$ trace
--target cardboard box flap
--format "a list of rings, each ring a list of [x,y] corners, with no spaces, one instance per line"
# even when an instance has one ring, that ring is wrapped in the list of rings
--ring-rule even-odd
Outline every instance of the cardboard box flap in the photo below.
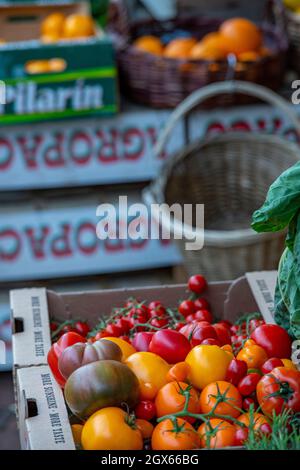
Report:
[[[21,367],[31,365],[47,364],[47,354],[51,346],[51,341],[49,319],[46,293],[46,289],[41,288],[26,289],[14,290],[10,292],[10,300],[12,320],[13,337],[12,342],[14,363],[17,367]]]
[[[22,449],[46,450],[75,450],[75,446],[62,391],[53,378],[48,366],[39,366],[20,369],[16,370],[16,379],[18,399],[18,416],[21,444]]]
[[[227,297],[224,304],[224,318],[229,321],[234,322],[242,315],[259,311],[259,308],[251,289],[247,278],[244,276],[240,278],[232,282],[232,283],[228,290]]]
[[[276,324],[274,317],[274,301],[275,291],[277,279],[277,271],[263,271],[261,272],[255,272],[247,273],[246,277],[250,287],[253,295],[256,301],[260,311],[266,323]]]

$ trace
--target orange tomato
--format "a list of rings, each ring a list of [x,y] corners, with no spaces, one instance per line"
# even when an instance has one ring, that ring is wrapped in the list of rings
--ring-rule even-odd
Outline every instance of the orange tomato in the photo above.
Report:
[[[76,446],[81,446],[81,439],[82,435],[83,425],[77,424],[73,424],[71,427],[73,438]]]
[[[266,424],[266,423],[269,424],[268,420],[266,418],[263,414],[259,413],[254,413],[253,417],[254,419],[253,423],[254,425],[254,430],[259,430],[261,425]],[[248,428],[250,425],[250,414],[248,413],[242,413],[237,419],[239,422],[245,424]]]
[[[136,419],[135,426],[136,424],[137,429],[141,432],[143,439],[150,439],[153,433],[154,427],[150,422],[143,419]]]
[[[159,423],[154,429],[151,442],[153,450],[193,450],[199,448],[199,437],[197,433],[193,427],[186,421],[182,419],[178,418],[173,422],[171,419],[167,419]]]
[[[41,25],[41,34],[44,36],[52,36],[54,35],[61,38],[65,21],[65,15],[60,12],[56,12],[47,16]]]
[[[197,413],[200,411],[199,400],[198,394],[194,388],[183,382],[178,382],[174,381],[167,384],[159,390],[155,400],[155,404],[157,412],[157,416],[160,417],[171,414],[176,413],[183,410],[186,400],[186,393],[189,392],[189,399],[188,410],[192,413]],[[193,422],[196,420],[192,418],[183,418],[188,421]]]
[[[156,55],[162,55],[163,51],[163,46],[159,38],[149,35],[147,36],[143,36],[137,39],[133,44],[135,47],[142,51],[150,53]]]
[[[185,59],[189,57],[192,49],[195,45],[197,41],[195,39],[191,38],[180,38],[170,41],[170,42],[166,47],[164,51],[164,56],[168,58],[179,59]]]
[[[93,20],[89,15],[79,14],[72,14],[67,17],[64,23],[63,27],[63,31],[62,33],[64,38],[71,38],[69,39],[87,37],[93,36],[95,32]]]
[[[158,392],[167,382],[166,377],[170,368],[169,364],[156,354],[148,352],[138,352],[128,357],[125,361],[125,364],[132,370],[139,380],[141,400],[154,400],[154,399]]]
[[[294,370],[298,370],[294,363],[289,359],[281,359],[281,360],[283,363],[285,368]]]
[[[242,398],[238,390],[235,386],[228,382],[224,381],[216,381],[206,386],[202,391],[200,396],[200,400],[201,412],[205,414],[208,413],[214,409],[215,413],[226,416],[231,416],[235,418],[241,414],[242,402]],[[214,408],[216,404],[217,397],[222,396],[223,400]]]
[[[236,427],[230,423],[224,420],[214,418],[203,424],[198,428],[198,432],[200,439],[200,447],[202,448],[217,449],[226,447],[233,446],[235,441]]]
[[[171,368],[168,372],[166,378],[168,382],[176,381],[181,382],[185,382],[187,379],[190,370],[189,365],[185,362],[180,362],[171,367]]]
[[[262,45],[262,34],[258,27],[252,22],[244,18],[234,18],[227,20],[222,24],[220,28],[220,32],[224,39],[223,43],[226,48],[228,53],[240,54],[240,53],[252,51],[257,51]]]
[[[142,435],[135,425],[134,420],[131,424],[131,418],[126,412],[119,408],[113,407],[107,407],[109,408],[104,408],[90,416],[84,425],[82,433],[82,445],[84,450],[141,450],[143,447],[143,442]]]
[[[118,345],[120,348],[122,352],[122,362],[123,362],[129,357],[133,354],[136,353],[136,349],[130,344],[126,341],[120,338],[116,337],[105,337],[104,340],[107,340],[112,342]]]
[[[268,358],[267,354],[263,348],[255,344],[253,344],[248,341],[247,340],[244,347],[239,352],[236,358],[239,360],[244,360],[247,364],[249,369],[260,369],[261,366],[266,362]]]

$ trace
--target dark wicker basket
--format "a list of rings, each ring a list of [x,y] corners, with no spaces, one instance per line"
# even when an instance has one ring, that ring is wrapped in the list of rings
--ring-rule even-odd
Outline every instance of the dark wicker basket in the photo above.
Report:
[[[159,36],[177,29],[183,29],[188,31],[199,40],[208,33],[217,30],[221,22],[220,20],[202,18],[198,17],[188,18],[184,17],[162,22],[151,20],[143,21],[130,24],[124,1],[120,0],[113,0],[110,13],[109,29],[113,36],[116,44],[121,86],[122,90],[126,96],[136,102],[156,108],[174,108],[193,91],[214,82],[235,79],[257,83],[277,91],[282,84],[285,68],[286,55],[288,44],[283,29],[278,25],[265,24],[263,28],[265,43],[274,53],[255,62],[247,62],[230,65],[228,61],[186,60],[169,59],[140,51],[131,44],[139,36],[151,34]],[[214,98],[206,103],[205,107],[245,104],[254,100],[245,96],[224,95]]]

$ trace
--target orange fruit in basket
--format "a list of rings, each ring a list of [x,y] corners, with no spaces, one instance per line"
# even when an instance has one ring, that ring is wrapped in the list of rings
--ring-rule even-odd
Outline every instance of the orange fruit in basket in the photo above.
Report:
[[[63,27],[64,27],[65,17],[62,13],[58,12],[56,12],[47,16],[41,25],[41,32],[42,36],[50,36],[55,35],[58,37],[62,35]]]
[[[250,52],[244,52],[238,55],[238,60],[242,62],[254,62],[260,59],[261,57],[262,56],[258,52],[252,51],[248,51]]]
[[[190,53],[190,58],[196,60],[220,60],[225,59],[226,55],[223,50],[212,45],[211,46],[209,42],[207,43],[201,41],[201,42],[197,43],[192,49]]]
[[[46,44],[54,43],[60,40],[61,38],[61,37],[58,33],[52,32],[54,33],[43,34],[40,39],[41,39],[42,42]]]
[[[135,47],[142,51],[153,54],[157,55],[161,55],[163,52],[163,46],[159,38],[155,36],[147,35],[148,36],[143,36],[137,39],[133,44]]]
[[[47,73],[51,71],[50,69],[49,62],[48,60],[36,60],[34,61],[30,61],[25,65],[25,69],[28,74],[33,75]]]
[[[224,40],[224,47],[226,47],[228,53],[240,54],[240,53],[259,50],[262,45],[262,41],[263,39],[262,34],[258,27],[252,22],[244,18],[234,18],[225,21],[220,28],[220,32]]]
[[[78,38],[94,36],[95,32],[93,20],[89,15],[79,14],[73,14],[68,16],[65,20],[63,28],[63,37],[70,39]]]
[[[170,42],[166,47],[164,51],[164,56],[168,58],[179,59],[184,59],[189,58],[192,49],[195,45],[197,43],[196,39],[192,38],[178,38],[171,41]]]

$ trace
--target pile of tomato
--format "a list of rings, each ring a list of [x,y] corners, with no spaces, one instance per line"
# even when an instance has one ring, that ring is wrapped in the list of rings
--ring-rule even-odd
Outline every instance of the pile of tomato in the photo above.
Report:
[[[205,297],[207,285],[204,276],[196,275],[189,279],[186,299],[180,301],[177,308],[169,308],[157,299],[148,303],[130,298],[122,308],[114,309],[111,316],[92,330],[86,322],[70,321],[60,325],[54,321],[51,325],[54,341],[48,356],[48,362],[55,378],[64,391],[65,399],[72,416],[72,428],[74,439],[78,447],[88,450],[140,450],[144,448],[156,450],[187,450],[201,448],[221,448],[231,446],[243,446],[248,438],[250,431],[258,436],[272,434],[272,419],[287,409],[291,417],[300,412],[300,373],[290,359],[292,339],[281,326],[266,324],[259,314],[247,315],[235,324],[225,321],[214,322],[210,306]]]

